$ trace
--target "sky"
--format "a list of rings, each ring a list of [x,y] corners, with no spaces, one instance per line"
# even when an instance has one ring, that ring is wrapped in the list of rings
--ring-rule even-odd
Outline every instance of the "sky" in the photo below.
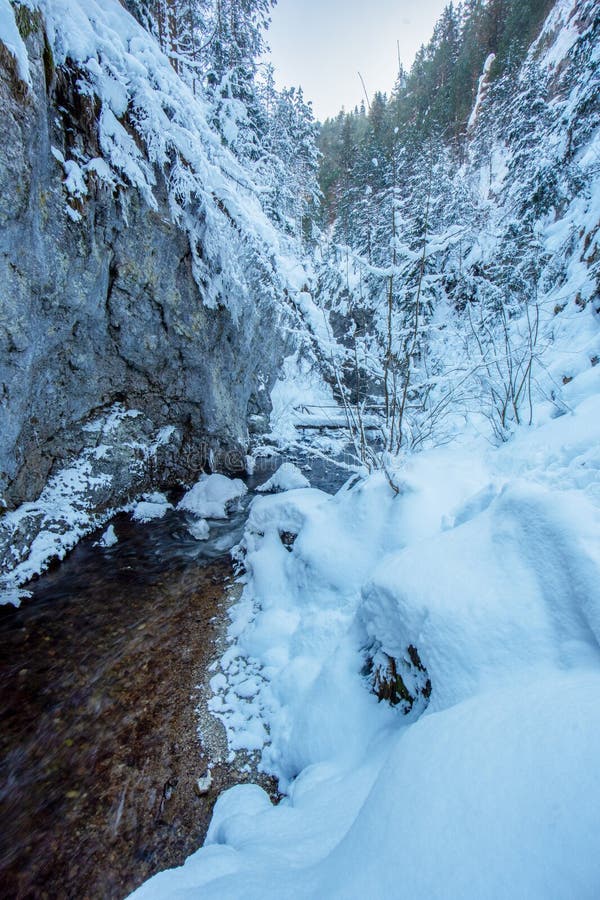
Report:
[[[316,117],[321,120],[337,114],[342,106],[351,109],[365,97],[358,74],[360,70],[370,97],[377,90],[390,92],[398,70],[398,41],[403,65],[409,68],[419,47],[431,37],[435,23],[448,0],[277,0],[267,38],[272,51],[271,59],[276,69],[276,82],[279,87],[301,85],[307,99],[312,100]]]

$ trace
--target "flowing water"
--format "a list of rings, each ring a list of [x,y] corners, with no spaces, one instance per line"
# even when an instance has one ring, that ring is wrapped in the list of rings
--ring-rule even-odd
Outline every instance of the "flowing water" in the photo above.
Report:
[[[197,781],[215,761],[197,736],[198,687],[216,653],[215,644],[223,634],[234,579],[229,549],[241,538],[251,493],[227,521],[212,523],[210,540],[197,542],[186,529],[186,516],[173,510],[161,520],[139,525],[124,513],[112,519],[119,542],[109,550],[96,545],[100,532],[82,541],[67,558],[31,586],[33,596],[18,609],[0,606],[0,638],[3,650],[0,665],[0,897],[12,898],[121,898],[156,871],[179,864],[202,843],[216,797],[223,788],[252,776],[220,761],[212,770],[213,782],[208,793],[197,792]],[[317,459],[309,475],[313,484],[333,492],[348,474]],[[281,460],[271,460],[247,482],[250,490],[266,479]],[[275,785],[264,779],[263,785],[276,797]]]

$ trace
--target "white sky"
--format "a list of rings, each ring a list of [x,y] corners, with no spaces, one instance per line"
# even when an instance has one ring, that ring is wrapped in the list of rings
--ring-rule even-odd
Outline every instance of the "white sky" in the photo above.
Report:
[[[397,73],[397,41],[400,41],[400,55],[405,68],[409,68],[420,45],[431,37],[436,20],[449,0],[279,0],[272,14],[272,24],[267,35],[278,86],[302,85],[307,100],[312,100],[315,114],[321,120],[337,114],[342,106],[351,110],[364,96],[357,72],[361,72],[370,96],[377,90],[390,92]]]

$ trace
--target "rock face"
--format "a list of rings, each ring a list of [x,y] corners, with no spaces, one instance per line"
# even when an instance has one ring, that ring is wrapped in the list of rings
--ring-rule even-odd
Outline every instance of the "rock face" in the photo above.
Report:
[[[93,100],[76,92],[77,72],[54,66],[41,19],[21,8],[19,25],[29,53],[33,91],[19,81],[14,60],[0,43],[0,104],[3,112],[0,136],[0,497],[9,509],[38,495],[49,475],[80,452],[81,424],[116,403],[141,411],[156,428],[174,424],[183,439],[175,473],[182,478],[194,476],[211,453],[222,453],[221,467],[235,470],[243,459],[248,411],[264,412],[265,385],[273,377],[284,349],[274,315],[265,323],[258,288],[244,320],[236,323],[225,308],[207,309],[193,277],[188,238],[171,220],[164,189],[158,212],[151,210],[135,190],[111,187],[90,177],[84,201],[67,192],[62,157],[102,156],[96,145],[96,111]]]

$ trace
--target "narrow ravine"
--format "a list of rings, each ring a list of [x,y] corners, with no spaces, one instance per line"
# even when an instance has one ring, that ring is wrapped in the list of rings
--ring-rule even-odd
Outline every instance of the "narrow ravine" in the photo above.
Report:
[[[1,819],[5,824],[0,837],[0,895],[13,898],[122,898],[153,873],[180,864],[203,840],[217,795],[229,785],[256,778],[243,761],[231,763],[212,752],[221,735],[208,735],[205,747],[198,737],[198,709],[206,673],[227,627],[227,609],[235,593],[229,548],[241,537],[247,504],[226,521],[213,523],[209,542],[193,540],[180,513],[170,512],[161,520],[139,525],[124,513],[112,520],[119,542],[109,550],[97,546],[99,532],[82,541],[67,559],[32,585],[33,596],[19,608],[0,607],[0,632],[4,650],[0,670]],[[332,489],[345,479],[344,472],[317,460],[313,478]],[[269,476],[278,463],[264,460],[259,473],[247,480],[250,490]],[[211,764],[212,782],[208,792],[199,792],[197,783]],[[264,778],[262,783],[275,798],[277,785]]]

